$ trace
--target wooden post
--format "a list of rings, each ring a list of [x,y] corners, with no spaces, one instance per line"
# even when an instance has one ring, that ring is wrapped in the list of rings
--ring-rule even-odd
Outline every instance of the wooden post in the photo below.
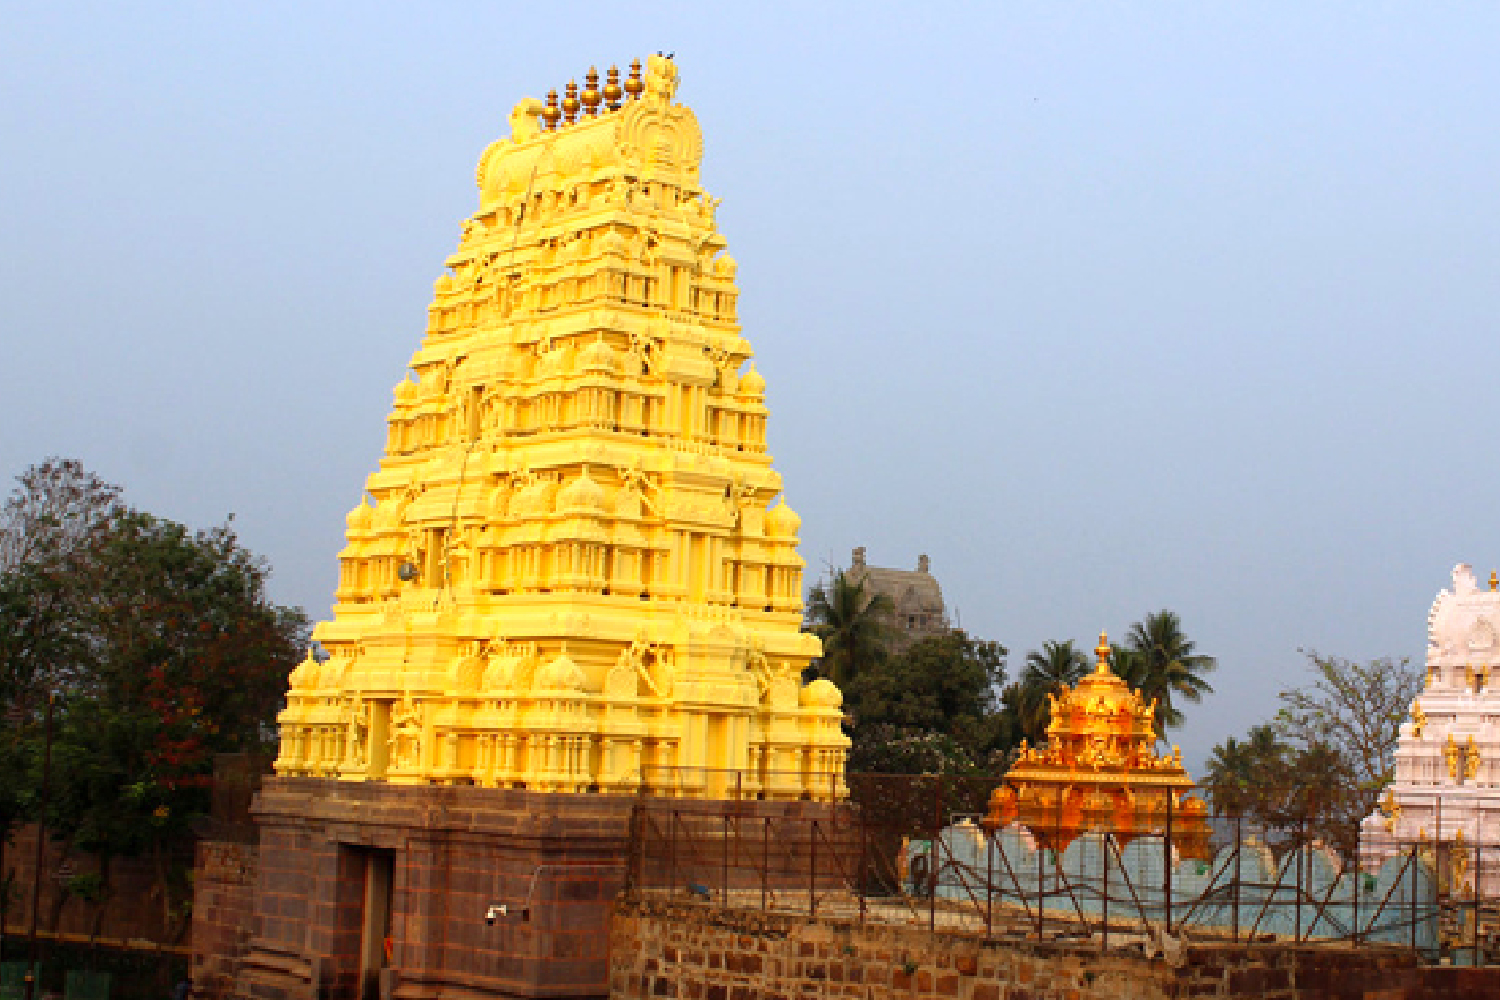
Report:
[[[1109,874],[1112,831],[1106,829],[1103,842],[1101,907],[1102,911],[1102,929],[1101,952],[1107,952],[1108,946],[1109,924]]]
[[[1232,928],[1232,939],[1237,943],[1239,939],[1240,907],[1241,900],[1242,854],[1244,848],[1242,827],[1243,821],[1242,815],[1236,815],[1235,851],[1234,858],[1235,867],[1233,885]]]
[[[1165,932],[1170,935],[1172,927],[1172,822],[1175,793],[1169,788],[1167,792],[1164,843],[1164,868],[1163,879]]]
[[[818,827],[816,816],[811,819],[809,854],[809,917],[815,916],[816,906],[816,896],[815,892],[816,870],[817,838]]]
[[[763,832],[763,863],[761,867],[761,902],[762,912],[767,909],[768,888],[767,883],[769,863],[769,835],[771,818],[767,815],[764,819]]]

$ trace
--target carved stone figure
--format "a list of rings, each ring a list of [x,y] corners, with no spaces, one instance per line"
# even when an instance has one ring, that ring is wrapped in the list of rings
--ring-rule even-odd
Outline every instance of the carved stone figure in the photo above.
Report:
[[[408,692],[393,711],[391,722],[391,734],[388,740],[391,750],[391,756],[397,768],[405,770],[419,768],[422,762],[423,721],[420,707]]]
[[[540,130],[539,119],[544,107],[543,102],[534,98],[524,98],[513,107],[509,116],[510,138],[514,144],[519,145],[537,136]]]
[[[673,61],[660,55],[652,55],[647,58],[645,86],[647,95],[661,101],[669,101],[675,96],[678,79],[678,71]]]
[[[357,768],[368,765],[368,738],[371,721],[371,707],[369,703],[355,696],[349,706],[346,721],[347,764]]]

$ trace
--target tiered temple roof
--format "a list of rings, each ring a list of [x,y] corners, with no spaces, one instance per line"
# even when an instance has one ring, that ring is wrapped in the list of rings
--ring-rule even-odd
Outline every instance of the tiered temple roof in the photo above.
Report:
[[[765,385],[737,321],[736,265],[714,220],[718,202],[699,185],[703,136],[692,110],[674,102],[678,68],[656,55],[622,82],[616,70],[540,100],[522,100],[510,114],[510,135],[485,149],[477,169],[480,202],[436,286],[426,336],[394,394],[385,455],[349,518],[333,617],[314,631],[320,648],[292,673],[277,773],[413,783],[448,782],[549,790],[825,798],[841,796],[846,739],[839,728],[841,695],[827,680],[803,685],[800,673],[821,647],[800,629],[803,562],[796,551],[800,518],[779,497],[783,486],[766,451]]]
[[[1500,683],[1500,579],[1491,572],[1488,587],[1481,587],[1468,563],[1453,568],[1451,588],[1439,592],[1428,615],[1428,642],[1423,687],[1410,706],[1410,720],[1402,724],[1394,761],[1394,777],[1377,810],[1362,823],[1362,849],[1366,866],[1371,868],[1415,842],[1451,845],[1493,844],[1500,840]],[[1487,896],[1500,895],[1500,859],[1487,851],[1478,888]],[[1475,891],[1475,875],[1454,870],[1452,886],[1455,890]],[[1454,852],[1455,865],[1468,854]]]
[[[1029,829],[1039,845],[1061,852],[1080,834],[1089,831],[1112,831],[1122,844],[1143,834],[1171,834],[1173,844],[1186,857],[1207,856],[1209,835],[1203,802],[1186,794],[1195,784],[1183,767],[1176,747],[1168,757],[1156,753],[1155,702],[1146,702],[1109,668],[1111,646],[1101,633],[1095,670],[1059,696],[1048,695],[1051,709],[1045,744],[1032,749],[1023,741],[1018,760],[1005,776],[1005,784],[993,791],[985,824],[992,830],[1015,822]]]

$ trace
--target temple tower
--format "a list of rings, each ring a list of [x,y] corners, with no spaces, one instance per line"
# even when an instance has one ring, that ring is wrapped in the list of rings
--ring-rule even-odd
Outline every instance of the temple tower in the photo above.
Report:
[[[735,268],[699,180],[702,136],[692,111],[673,102],[678,70],[670,59],[655,56],[622,81],[616,70],[514,107],[509,137],[488,147],[478,164],[479,204],[436,286],[426,336],[395,392],[385,455],[349,519],[333,618],[316,626],[314,651],[292,672],[276,769],[254,801],[260,842],[235,866],[203,869],[194,913],[224,932],[229,899],[243,918],[234,932],[196,938],[230,944],[194,954],[195,988],[206,996],[295,1000],[607,997],[611,906],[627,875],[640,795],[673,795],[672,828],[725,830],[724,810],[767,831],[779,820],[847,817],[840,691],[826,680],[800,680],[819,642],[799,630],[803,563],[796,552],[798,525],[765,449],[765,386],[736,320]],[[770,870],[801,873],[791,862],[815,847],[792,838],[760,848]]]
[[[840,694],[828,681],[800,682],[819,642],[800,630],[803,562],[796,551],[799,518],[786,504],[766,446],[765,385],[736,319],[736,265],[714,220],[717,203],[699,184],[703,137],[692,110],[673,102],[678,72],[672,60],[655,55],[629,75],[519,102],[509,116],[510,135],[485,149],[478,166],[479,203],[436,285],[425,337],[394,393],[385,454],[348,519],[333,617],[315,628],[316,651],[291,674],[277,774],[399,784],[463,784],[544,791],[836,799],[844,795]]]
[[[1375,812],[1361,823],[1362,861],[1368,869],[1420,842],[1439,849],[1442,859],[1440,873],[1454,893],[1500,894],[1500,852],[1485,850],[1476,872],[1471,851],[1476,844],[1490,849],[1500,838],[1500,579],[1492,573],[1487,588],[1479,585],[1468,563],[1453,568],[1451,587],[1440,592],[1430,609],[1424,685],[1410,709],[1410,720],[1401,725],[1393,779]]]

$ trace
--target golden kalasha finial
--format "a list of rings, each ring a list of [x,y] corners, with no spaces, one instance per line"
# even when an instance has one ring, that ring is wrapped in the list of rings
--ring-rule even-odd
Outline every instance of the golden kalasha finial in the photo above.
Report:
[[[599,89],[599,75],[596,68],[592,66],[586,75],[586,85],[581,95],[581,99],[587,115],[591,117],[598,115],[601,96]]]
[[[641,76],[642,65],[640,59],[636,58],[632,62],[630,76],[624,85],[624,89],[631,99],[639,98],[644,89],[644,83]]]
[[[608,108],[612,111],[619,108],[624,91],[620,85],[620,76],[618,66],[613,65],[608,69],[606,85],[603,90],[603,96]]]
[[[1098,646],[1094,649],[1097,659],[1096,672],[1103,673],[1108,671],[1111,651],[1106,632],[1101,631]]]
[[[1500,590],[1500,574],[1496,571],[1492,570],[1489,580],[1490,590],[1495,591]]]
[[[547,128],[556,129],[561,118],[561,112],[558,102],[558,93],[555,88],[548,92],[546,105],[541,113],[541,117]]]
[[[562,102],[562,108],[565,124],[573,124],[577,119],[581,104],[578,95],[578,87],[575,81],[570,80],[566,87],[566,95]]]

